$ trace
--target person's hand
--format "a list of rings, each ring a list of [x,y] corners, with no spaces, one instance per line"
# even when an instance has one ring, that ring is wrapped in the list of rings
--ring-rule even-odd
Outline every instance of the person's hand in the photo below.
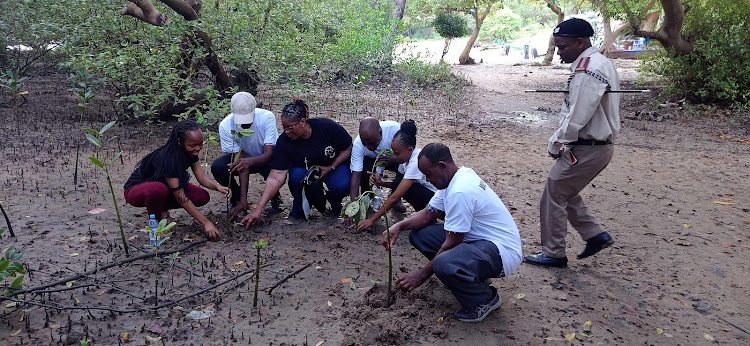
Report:
[[[220,240],[222,236],[221,234],[215,226],[214,224],[209,221],[204,225],[204,231],[207,238],[211,241],[216,241]]]
[[[232,163],[228,164],[228,168],[229,168],[232,174],[236,174],[248,171],[249,169],[252,164],[250,158],[241,158]]]
[[[561,155],[559,151],[558,153],[552,154],[554,153],[549,153],[550,157],[554,159],[558,159]]]
[[[361,220],[360,221],[356,231],[359,232],[371,227],[374,223],[374,221],[368,218],[369,219]]]
[[[227,199],[231,197],[231,192],[229,188],[217,184],[216,189],[216,191],[225,195],[227,195]]]
[[[246,211],[247,209],[247,202],[239,202],[235,207],[230,210],[229,215],[229,219],[231,222],[235,218],[241,213]]]
[[[393,165],[397,163],[396,159],[394,155],[385,155],[377,157],[376,163],[377,162],[383,162],[383,166],[387,167]]]
[[[399,235],[399,231],[392,228],[386,230],[382,233],[382,237],[381,244],[382,245],[387,249],[392,249],[395,244],[397,239]],[[390,244],[388,241],[388,234],[390,231]]]
[[[413,271],[397,279],[395,283],[397,288],[407,291],[411,291],[420,286],[430,277],[425,275],[421,269],[419,270]]]
[[[371,184],[377,186],[383,186],[383,182],[381,178],[378,175],[378,174],[371,172],[367,172],[369,173],[370,181]]]
[[[255,208],[251,213],[247,215],[242,219],[240,223],[245,225],[246,230],[247,229],[256,222],[261,219],[261,212],[262,212],[260,208]]]
[[[326,176],[333,171],[333,167],[331,166],[324,166],[318,165],[318,167],[321,171],[321,174],[320,179],[321,179]]]

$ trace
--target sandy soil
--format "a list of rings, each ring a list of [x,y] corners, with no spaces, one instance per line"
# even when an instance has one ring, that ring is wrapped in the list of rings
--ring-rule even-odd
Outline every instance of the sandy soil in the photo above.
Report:
[[[127,332],[130,344],[213,345],[235,344],[314,345],[421,344],[451,345],[628,344],[657,345],[750,344],[750,322],[747,269],[750,265],[750,144],[747,123],[736,117],[720,117],[677,108],[656,108],[668,99],[657,94],[630,97],[623,102],[623,129],[612,164],[582,193],[589,206],[615,238],[615,245],[590,259],[574,260],[584,245],[575,232],[568,237],[569,269],[548,269],[522,265],[515,275],[494,281],[505,303],[480,324],[455,322],[450,314],[460,306],[434,278],[410,294],[399,292],[393,306],[383,307],[387,270],[387,254],[378,243],[384,224],[378,223],[372,233],[351,233],[336,220],[316,214],[306,223],[286,219],[288,211],[265,216],[266,224],[245,231],[224,220],[222,197],[212,192],[212,202],[200,209],[219,224],[226,237],[221,242],[200,244],[179,254],[177,260],[162,258],[159,269],[159,303],[176,300],[252,269],[256,265],[252,241],[263,238],[270,242],[261,257],[259,308],[252,308],[253,275],[246,275],[172,306],[154,311],[153,258],[93,273],[72,283],[16,298],[37,305],[0,305],[0,343],[11,345],[77,344],[87,336],[94,345],[116,345]],[[371,88],[357,94],[349,90],[317,90],[306,96],[314,101],[316,115],[334,117],[353,133],[357,119],[364,115],[418,120],[420,146],[440,140],[450,146],[459,164],[474,168],[498,193],[517,219],[526,254],[539,251],[538,201],[551,161],[545,153],[546,141],[559,118],[559,95],[522,93],[522,89],[560,87],[568,76],[563,66],[542,67],[521,65],[455,67],[475,84],[460,98],[432,92]],[[94,153],[77,128],[76,104],[63,77],[52,76],[30,83],[29,103],[21,108],[0,110],[3,135],[0,201],[8,213],[17,237],[0,242],[21,249],[30,274],[24,285],[38,286],[124,258],[113,206],[104,174],[85,159]],[[112,178],[130,245],[137,256],[144,253],[145,236],[136,230],[146,224],[145,210],[124,205],[121,187],[139,158],[164,142],[170,124],[139,124],[124,119],[110,132],[119,138],[111,142],[110,158],[121,146],[125,159],[112,164]],[[403,235],[393,255],[395,276],[417,268],[425,262]],[[175,249],[190,243],[199,229],[185,212],[174,212],[179,224],[165,247]],[[84,115],[84,126],[96,128],[117,117],[105,94]],[[265,88],[259,97],[278,114],[285,100],[281,91]],[[72,186],[76,142],[82,144],[79,187]],[[634,65],[631,61],[617,63],[626,84],[635,80]],[[249,199],[256,200],[262,188],[261,180],[253,177]],[[213,317],[195,321],[185,315],[206,309]],[[300,268],[300,272],[268,293],[273,285]],[[652,122],[644,112],[655,112],[666,120]],[[219,154],[209,146],[205,163]],[[102,309],[144,310],[136,313],[111,312]],[[86,213],[95,208],[107,209],[98,215]],[[404,217],[391,213],[392,221]],[[591,320],[590,333],[583,328]]]

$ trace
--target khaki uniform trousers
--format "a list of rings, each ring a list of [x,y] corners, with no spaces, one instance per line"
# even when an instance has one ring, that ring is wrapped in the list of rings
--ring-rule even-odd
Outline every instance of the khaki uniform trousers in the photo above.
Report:
[[[559,158],[552,167],[545,184],[540,203],[540,214],[542,253],[547,256],[555,258],[565,258],[567,227],[567,221],[578,231],[583,240],[587,240],[605,231],[602,227],[590,213],[579,194],[609,163],[614,153],[614,145],[577,145],[564,147]]]

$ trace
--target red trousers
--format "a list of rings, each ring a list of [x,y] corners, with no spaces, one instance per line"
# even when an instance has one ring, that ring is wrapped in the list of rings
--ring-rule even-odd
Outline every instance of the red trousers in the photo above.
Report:
[[[162,213],[172,209],[176,209],[181,207],[175,198],[173,194],[169,192],[167,185],[160,182],[147,182],[132,186],[124,191],[124,196],[127,203],[136,207],[146,207],[148,214],[153,214],[160,220]],[[186,195],[192,202],[196,206],[202,206],[208,203],[210,198],[209,193],[202,188],[193,184],[188,184],[186,191]]]

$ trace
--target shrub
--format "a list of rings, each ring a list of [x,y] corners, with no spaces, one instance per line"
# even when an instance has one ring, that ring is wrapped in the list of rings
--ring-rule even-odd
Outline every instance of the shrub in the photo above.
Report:
[[[644,73],[662,78],[667,86],[667,91],[684,94],[694,101],[706,103],[715,103],[744,108],[750,107],[750,62],[747,58],[750,53],[750,15],[750,3],[726,0],[698,1],[692,3],[693,7],[687,14],[683,30],[685,37],[695,43],[695,51],[689,55],[675,56],[669,52],[662,52],[645,60],[642,67]]]

